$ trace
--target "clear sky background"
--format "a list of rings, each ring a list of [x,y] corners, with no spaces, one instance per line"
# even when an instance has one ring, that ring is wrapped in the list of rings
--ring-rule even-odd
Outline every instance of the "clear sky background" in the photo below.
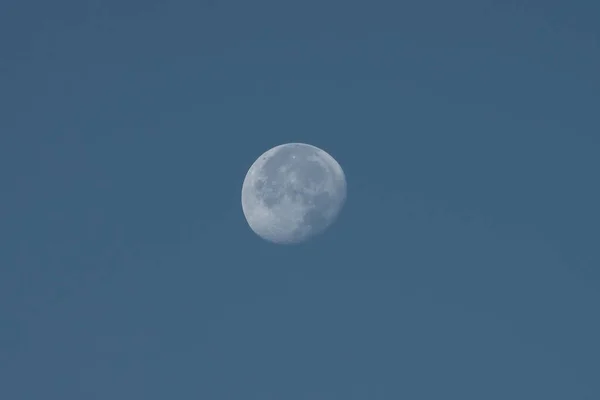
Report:
[[[519,399],[572,400],[600,398],[600,188],[600,3],[596,1],[505,0],[307,1],[4,0],[0,4],[0,398],[10,400],[64,399],[349,400]],[[286,247],[269,244],[250,232],[240,208],[241,183],[249,166],[264,150],[289,141],[305,142],[324,148],[340,162],[348,177],[348,201],[338,221],[324,236],[299,246]]]

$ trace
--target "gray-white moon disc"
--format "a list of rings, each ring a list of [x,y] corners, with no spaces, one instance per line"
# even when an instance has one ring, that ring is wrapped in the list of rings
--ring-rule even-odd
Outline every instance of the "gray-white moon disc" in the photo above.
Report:
[[[253,163],[246,175],[243,183],[241,198],[243,212],[250,227],[257,235],[270,242],[284,244],[299,243],[325,231],[337,218],[346,200],[347,190],[345,175],[341,167],[335,159],[323,150],[311,145],[300,143],[290,143],[277,146],[265,152]]]

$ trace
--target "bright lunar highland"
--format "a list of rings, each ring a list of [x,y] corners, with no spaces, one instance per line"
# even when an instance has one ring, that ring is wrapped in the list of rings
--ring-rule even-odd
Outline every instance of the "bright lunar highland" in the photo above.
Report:
[[[325,151],[311,145],[299,143],[290,143],[277,146],[265,152],[252,164],[243,182],[241,198],[243,212],[250,227],[257,235],[270,242],[281,244],[290,244],[303,242],[316,235],[323,233],[337,218],[346,200],[347,188],[345,174],[336,160]]]

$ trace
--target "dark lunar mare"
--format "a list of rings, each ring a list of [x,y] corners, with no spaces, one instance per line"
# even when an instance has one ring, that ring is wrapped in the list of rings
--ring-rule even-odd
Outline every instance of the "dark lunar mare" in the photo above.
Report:
[[[331,220],[327,214],[332,208],[332,200],[330,195],[324,192],[318,195],[314,199],[314,206],[304,217],[303,221],[305,225],[310,227],[311,231],[315,234],[322,233],[328,227],[331,222]]]

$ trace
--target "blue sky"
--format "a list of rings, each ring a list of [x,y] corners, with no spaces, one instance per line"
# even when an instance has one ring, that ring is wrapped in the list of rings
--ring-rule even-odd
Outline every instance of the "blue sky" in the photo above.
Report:
[[[281,399],[292,400],[377,399],[600,399],[600,318],[599,190],[600,152],[600,54],[599,3],[592,1],[310,1],[74,1],[6,0],[0,8],[0,399]],[[348,181],[348,201],[338,221],[324,236],[299,246],[278,246],[262,241],[248,229],[240,207],[241,184],[248,167],[266,149],[292,140],[323,147],[343,165]]]

